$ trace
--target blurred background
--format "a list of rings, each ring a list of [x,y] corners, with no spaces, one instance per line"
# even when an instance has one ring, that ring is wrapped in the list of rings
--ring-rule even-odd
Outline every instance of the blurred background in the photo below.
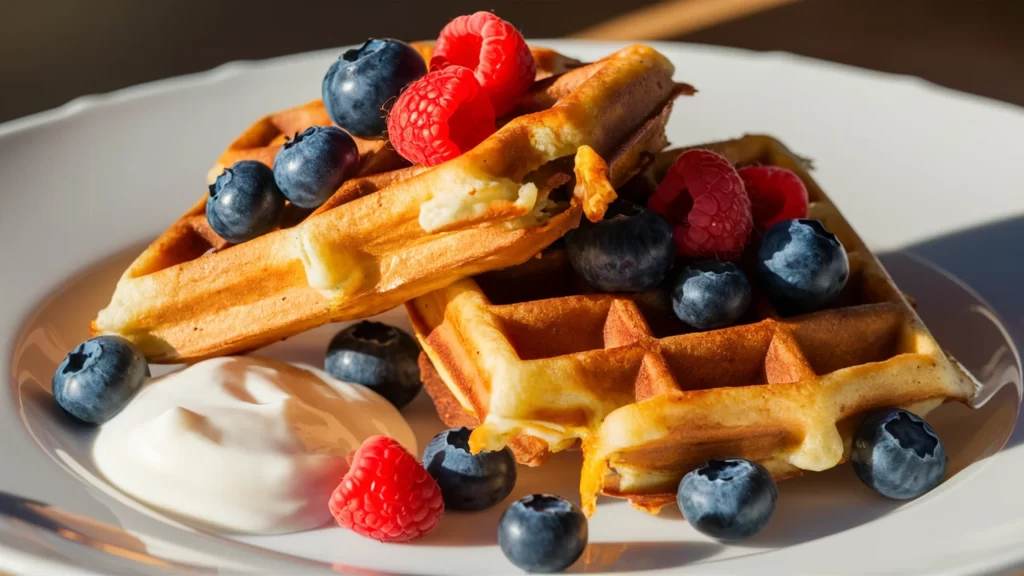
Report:
[[[0,0],[0,122],[47,109],[84,94],[98,93],[166,77],[201,71],[232,60],[258,59],[361,42],[369,36],[393,36],[408,40],[432,38],[451,17],[477,10],[491,10],[518,26],[527,38],[577,37],[607,39],[662,39],[740,47],[755,50],[781,50],[878,70],[914,75],[953,88],[1024,105],[1024,0],[488,0],[484,1],[300,0],[217,1],[213,0]]]

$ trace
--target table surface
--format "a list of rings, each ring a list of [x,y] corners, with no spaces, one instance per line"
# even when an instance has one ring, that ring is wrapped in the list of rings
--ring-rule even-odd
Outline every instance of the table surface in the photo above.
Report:
[[[359,42],[367,37],[388,35],[407,39],[432,38],[450,18],[487,6],[522,29],[526,36],[536,38],[573,35],[659,3],[652,0],[491,0],[485,4],[461,0],[443,2],[303,0],[291,2],[264,0],[209,2],[205,0],[1,0],[0,9],[0,122],[57,106],[80,95],[103,92],[143,82],[204,70],[230,60],[263,58]],[[950,87],[1024,105],[1024,34],[1019,33],[1024,16],[1023,0],[668,0],[661,15],[678,15],[679,24],[658,32],[642,25],[619,26],[617,37],[639,39],[666,39],[741,47],[757,50],[782,50],[879,70],[914,75]],[[703,25],[697,23],[697,15],[731,7],[737,10]]]

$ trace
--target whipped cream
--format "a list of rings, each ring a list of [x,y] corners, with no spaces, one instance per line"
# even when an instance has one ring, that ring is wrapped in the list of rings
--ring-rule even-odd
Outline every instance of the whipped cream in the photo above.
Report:
[[[394,438],[413,454],[418,453],[414,434],[397,409],[383,398],[365,387],[338,381],[322,371],[255,357],[241,356],[207,360],[150,382],[121,413],[101,427],[92,451],[98,470],[119,489],[151,506],[221,531],[252,534],[272,534],[298,531],[323,525],[331,519],[327,501],[348,468],[347,457],[369,436],[380,434]]]

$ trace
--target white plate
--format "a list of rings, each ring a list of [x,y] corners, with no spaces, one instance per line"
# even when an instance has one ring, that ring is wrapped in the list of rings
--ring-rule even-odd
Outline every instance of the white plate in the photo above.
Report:
[[[763,533],[748,542],[726,547],[702,537],[671,511],[652,518],[618,501],[603,501],[591,523],[591,546],[573,571],[725,573],[963,573],[1006,568],[1024,562],[1024,498],[1018,488],[1024,473],[1024,434],[1018,429],[1005,450],[993,456],[1017,414],[1021,367],[1005,330],[976,294],[918,258],[891,251],[909,246],[968,276],[1020,338],[1024,308],[1016,299],[1023,276],[1016,248],[1024,235],[1021,219],[989,226],[997,218],[1024,213],[1017,164],[1024,156],[1016,138],[1024,131],[1024,113],[1017,108],[895,77],[789,56],[674,44],[659,46],[677,64],[677,77],[699,87],[698,97],[679,101],[668,130],[674,144],[689,144],[760,132],[775,135],[798,153],[815,159],[815,176],[870,245],[880,253],[899,284],[918,299],[921,313],[941,342],[984,381],[1009,385],[981,411],[945,406],[934,420],[950,448],[952,469],[987,454],[923,498],[903,505],[876,498],[857,482],[847,467],[782,483],[776,516]],[[205,171],[227,143],[259,115],[316,98],[323,73],[338,50],[251,64],[233,64],[202,75],[166,81],[97,98],[81,99],[61,109],[0,126],[0,170],[4,209],[0,214],[0,361],[10,383],[0,394],[0,568],[33,574],[217,572],[304,573],[515,573],[495,545],[496,510],[474,515],[448,514],[437,532],[413,545],[380,545],[334,527],[281,537],[228,538],[196,531],[134,503],[97,478],[88,457],[89,433],[63,419],[50,398],[49,379],[66,352],[87,335],[87,322],[105,302],[117,276],[140,248],[202,194]],[[576,497],[577,457],[566,453],[541,470],[523,470],[516,493],[544,490]],[[334,325],[273,346],[265,353],[317,363]],[[582,59],[596,59],[619,45],[555,41],[543,43]],[[441,426],[422,395],[409,412],[422,442]],[[384,319],[405,325],[402,311],[392,311]]]

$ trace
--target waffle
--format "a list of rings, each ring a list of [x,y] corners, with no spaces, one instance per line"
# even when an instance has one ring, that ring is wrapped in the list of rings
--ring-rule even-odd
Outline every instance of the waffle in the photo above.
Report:
[[[371,316],[469,275],[522,263],[576,225],[583,213],[598,219],[613,193],[600,178],[607,157],[625,179],[665,146],[664,126],[675,97],[694,90],[672,81],[673,64],[650,47],[635,44],[588,66],[545,49],[533,50],[539,65],[538,79],[497,132],[469,152],[433,168],[409,166],[380,141],[357,141],[362,155],[359,176],[345,183],[326,203],[311,214],[288,205],[281,229],[239,245],[229,245],[215,234],[204,217],[205,199],[200,201],[141,254],[120,279],[110,303],[91,324],[94,333],[119,334],[136,343],[151,362],[178,362],[247,351],[328,322]],[[329,121],[320,101],[262,118],[233,143],[210,172],[212,176],[238,159],[253,158],[269,164],[289,133]],[[594,176],[562,198],[558,195],[577,172]],[[420,44],[421,53],[429,57],[430,45]]]
[[[470,448],[493,450],[509,444],[521,463],[538,466],[552,453],[580,444],[584,455],[580,489],[584,512],[593,515],[598,494],[628,499],[638,508],[654,513],[674,501],[677,484],[685,473],[711,457],[741,457],[760,462],[778,479],[830,468],[847,459],[853,429],[866,410],[899,405],[923,414],[946,400],[970,401],[977,383],[943,352],[884,269],[808,174],[805,163],[768,136],[748,136],[738,140],[703,146],[720,152],[736,165],[771,164],[794,170],[806,184],[811,198],[809,217],[819,219],[840,238],[848,254],[852,274],[841,295],[828,309],[800,316],[782,317],[754,286],[754,300],[746,317],[733,327],[707,332],[691,332],[673,315],[667,289],[637,294],[595,294],[573,274],[564,249],[552,248],[526,264],[465,279],[409,302],[407,308],[423,350],[421,369],[439,414],[448,424],[474,426]],[[622,191],[623,196],[648,194],[680,151],[664,152]]]

